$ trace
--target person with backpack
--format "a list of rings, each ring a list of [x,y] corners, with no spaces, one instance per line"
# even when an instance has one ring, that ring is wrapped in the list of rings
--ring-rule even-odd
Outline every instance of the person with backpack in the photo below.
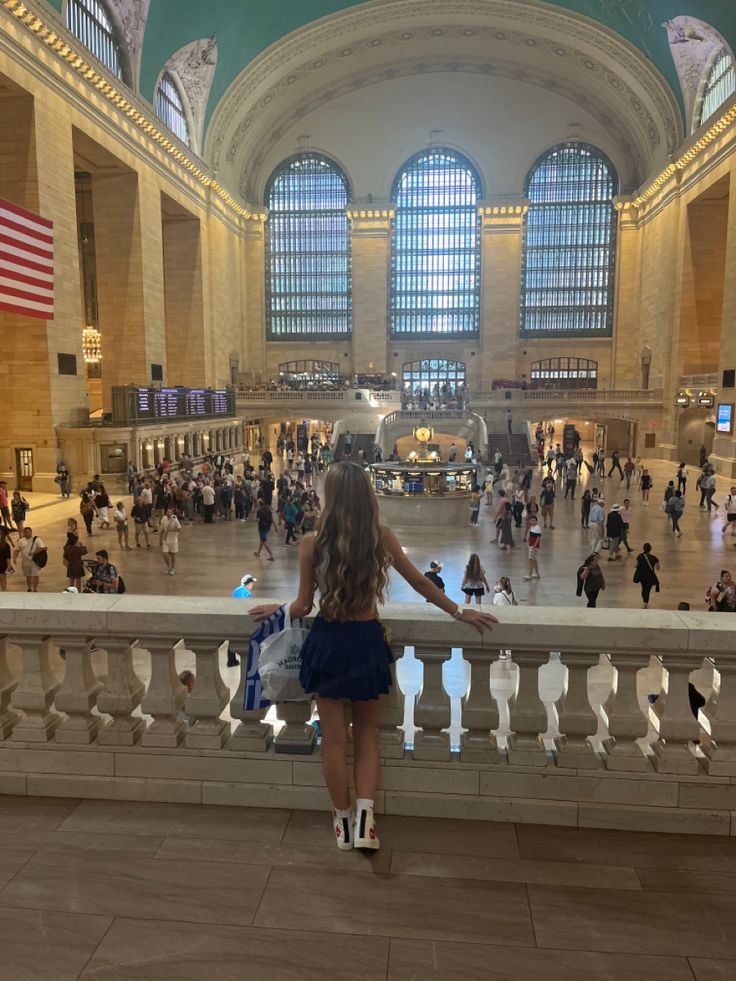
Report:
[[[679,526],[679,522],[685,507],[685,502],[679,489],[669,498],[665,506],[666,511],[672,522],[672,529],[674,537],[681,537],[682,532]]]
[[[620,505],[616,502],[611,508],[606,520],[606,533],[609,540],[609,552],[608,561],[614,561],[621,558],[619,551],[620,543],[624,531]]]
[[[12,516],[19,534],[22,534],[27,512],[30,508],[28,501],[21,495],[20,491],[17,490],[13,492],[11,503]]]
[[[292,621],[310,614],[316,594],[319,590],[319,612],[301,649],[300,682],[305,692],[316,697],[322,738],[321,755],[323,771],[332,806],[332,834],[339,850],[363,849],[376,850],[381,846],[374,818],[374,801],[379,775],[378,714],[380,696],[389,693],[393,682],[392,667],[394,660],[379,614],[388,583],[389,571],[404,578],[415,591],[450,616],[482,632],[497,623],[496,618],[479,610],[462,608],[443,593],[410,562],[393,533],[381,525],[376,494],[367,473],[355,463],[339,462],[329,469],[324,485],[324,508],[315,536],[307,536],[301,541],[299,561],[300,575],[299,594],[288,610]],[[347,729],[344,702],[350,701],[354,754],[355,808],[351,803]],[[278,605],[251,608],[250,615],[259,623],[277,611]]]
[[[253,554],[257,557],[260,557],[261,552],[264,548],[268,554],[269,561],[275,561],[268,542],[268,535],[271,529],[278,530],[273,518],[273,512],[271,506],[264,501],[261,501],[257,510],[256,515],[259,537],[259,549]]]
[[[580,596],[585,593],[588,608],[596,608],[599,593],[604,590],[606,585],[604,576],[599,564],[599,557],[598,553],[592,553],[585,560],[582,566],[578,569],[577,578],[577,595]]]
[[[736,584],[733,580],[732,575],[729,570],[721,570],[720,577],[718,581],[706,591],[706,603],[709,611],[718,612],[736,612]]]
[[[94,587],[97,592],[105,594],[116,594],[121,591],[119,587],[121,583],[117,568],[109,560],[109,556],[106,550],[102,549],[96,552],[95,557],[96,561],[94,566],[92,578],[88,583]]]
[[[19,556],[21,560],[22,572],[26,579],[28,592],[37,592],[41,569],[47,564],[48,554],[47,549],[40,537],[33,535],[32,527],[26,526],[22,535],[19,539],[13,554],[13,563],[17,562]]]
[[[643,609],[648,609],[651,592],[653,588],[658,594],[660,590],[660,584],[657,574],[660,568],[660,563],[658,557],[652,554],[652,545],[646,541],[643,546],[643,551],[637,556],[635,569],[633,577],[633,582],[640,585],[643,605]]]
[[[726,512],[726,522],[723,526],[721,533],[725,535],[730,526],[730,536],[736,535],[736,486],[732,486],[729,493],[724,502],[724,508]]]

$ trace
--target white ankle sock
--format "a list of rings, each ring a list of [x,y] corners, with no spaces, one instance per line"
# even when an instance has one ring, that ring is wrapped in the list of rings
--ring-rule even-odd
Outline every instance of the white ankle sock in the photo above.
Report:
[[[348,808],[349,809],[335,809],[335,813],[336,817],[340,820],[345,819],[350,819],[353,815],[352,809]]]
[[[374,806],[374,801],[371,799],[356,799],[356,813],[358,813],[362,810],[373,810]]]

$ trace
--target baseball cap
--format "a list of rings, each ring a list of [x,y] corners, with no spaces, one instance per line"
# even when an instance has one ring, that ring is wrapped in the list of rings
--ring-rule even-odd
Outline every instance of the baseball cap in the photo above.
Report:
[[[431,568],[435,568],[440,569],[444,566],[439,562],[434,560],[429,563],[430,567]]]
[[[256,583],[257,579],[249,574],[245,574],[241,579],[241,585],[245,586],[249,583]]]
[[[78,587],[71,586],[66,588],[62,591],[65,593],[71,593],[76,594],[79,592],[77,588]]]

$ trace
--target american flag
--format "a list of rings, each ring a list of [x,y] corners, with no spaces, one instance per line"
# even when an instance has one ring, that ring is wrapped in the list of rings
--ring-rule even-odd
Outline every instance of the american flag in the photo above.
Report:
[[[54,318],[54,266],[53,223],[8,201],[0,199],[0,310],[48,320]]]

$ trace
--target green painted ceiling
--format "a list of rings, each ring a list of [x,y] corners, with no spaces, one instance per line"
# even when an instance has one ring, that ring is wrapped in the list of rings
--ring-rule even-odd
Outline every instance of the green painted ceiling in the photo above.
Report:
[[[194,40],[216,34],[218,45],[218,61],[208,107],[208,120],[225,91],[247,64],[262,51],[288,33],[316,19],[360,4],[363,0],[201,0],[151,0],[143,50],[140,83],[141,93],[153,102],[155,84],[162,65],[179,48]],[[732,0],[547,0],[552,5],[559,6],[589,17],[614,30],[638,47],[660,70],[679,99],[680,89],[665,30],[661,26],[663,21],[688,14],[714,26],[736,48],[736,3]],[[62,0],[49,0],[52,6],[61,9]]]

